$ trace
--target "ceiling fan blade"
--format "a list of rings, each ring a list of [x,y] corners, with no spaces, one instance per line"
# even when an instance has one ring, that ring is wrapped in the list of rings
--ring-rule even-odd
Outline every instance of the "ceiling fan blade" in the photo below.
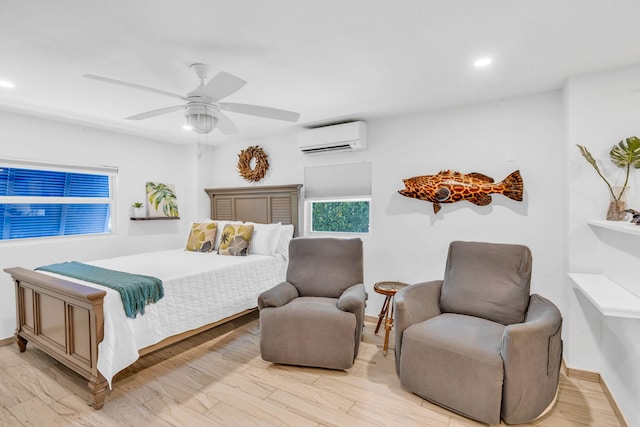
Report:
[[[149,118],[165,114],[183,109],[185,109],[183,105],[167,107],[138,114],[125,118],[128,120],[140,120]]]
[[[217,127],[223,134],[228,135],[234,134],[238,133],[238,129],[231,119],[227,116],[221,112],[218,112],[218,118]]]
[[[295,112],[267,107],[248,104],[230,103],[220,103],[219,105],[221,109],[232,112],[257,116],[273,119],[295,122],[300,118],[300,114]]]
[[[198,88],[188,94],[188,96],[205,96],[210,98],[214,102],[226,97],[242,88],[247,82],[231,74],[222,71],[212,78],[209,81],[206,85],[198,87]]]
[[[84,74],[82,77],[95,80],[119,85],[136,89],[154,93],[172,97],[187,101],[188,99],[180,95],[172,93],[157,89],[151,88],[144,86],[136,84],[113,79],[94,75],[90,74]]]

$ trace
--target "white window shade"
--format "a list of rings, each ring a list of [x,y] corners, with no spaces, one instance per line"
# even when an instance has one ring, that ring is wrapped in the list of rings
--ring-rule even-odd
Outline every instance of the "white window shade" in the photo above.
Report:
[[[334,199],[360,197],[368,197],[372,195],[371,174],[372,167],[371,162],[357,162],[359,163],[338,164],[319,166],[309,166],[305,168],[305,176],[304,183],[305,199],[310,200],[325,199]]]

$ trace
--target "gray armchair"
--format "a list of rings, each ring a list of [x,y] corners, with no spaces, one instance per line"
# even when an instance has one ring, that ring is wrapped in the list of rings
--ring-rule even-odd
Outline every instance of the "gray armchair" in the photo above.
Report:
[[[363,283],[363,254],[361,239],[315,238],[295,238],[290,242],[288,267],[286,281],[261,294],[258,299],[258,307],[260,311],[260,346],[262,359],[275,363],[336,369],[349,369],[357,356],[364,319],[365,302],[367,297]]]
[[[562,348],[561,335],[562,316],[552,302],[536,294],[530,295],[531,253],[526,246],[472,242],[452,242],[449,249],[444,279],[416,284],[400,290],[395,297],[395,342],[396,368],[402,385],[424,398],[468,417],[490,424],[498,424],[501,418],[508,424],[528,422],[540,416],[554,400],[557,391]]]

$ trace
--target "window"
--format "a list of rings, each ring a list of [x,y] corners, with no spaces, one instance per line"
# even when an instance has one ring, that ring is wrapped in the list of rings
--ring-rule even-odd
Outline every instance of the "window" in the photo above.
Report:
[[[355,234],[359,235],[370,234],[371,230],[371,162],[361,162],[359,163],[341,164],[321,166],[312,166],[305,168],[305,235],[320,234]]]
[[[0,159],[0,240],[8,240],[39,237],[107,233],[111,231],[111,214],[113,205],[112,182],[116,169],[104,167],[64,167],[59,165],[41,164],[25,161]]]
[[[370,225],[370,200],[366,199],[355,199],[353,200],[315,201],[311,201],[311,232],[350,233],[369,233]]]

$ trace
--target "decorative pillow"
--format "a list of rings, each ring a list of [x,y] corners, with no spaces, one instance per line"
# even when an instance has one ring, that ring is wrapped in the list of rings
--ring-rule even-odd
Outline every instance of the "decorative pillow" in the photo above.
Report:
[[[280,235],[281,223],[268,224],[248,222],[244,224],[250,224],[254,225],[254,228],[249,248],[249,254],[274,255],[276,250]]]
[[[214,250],[214,246],[216,235],[216,222],[207,222],[205,223],[193,223],[190,232],[185,249],[189,251],[207,252],[211,252]]]
[[[239,225],[229,224],[224,227],[221,234],[220,243],[218,254],[222,255],[245,256],[248,254],[248,250],[254,228],[253,224],[243,224]]]
[[[241,221],[216,221],[218,225],[217,227],[220,231],[217,235],[215,243],[215,248],[213,248],[217,251],[219,250],[222,232],[227,224],[235,224],[240,225],[244,223]]]

